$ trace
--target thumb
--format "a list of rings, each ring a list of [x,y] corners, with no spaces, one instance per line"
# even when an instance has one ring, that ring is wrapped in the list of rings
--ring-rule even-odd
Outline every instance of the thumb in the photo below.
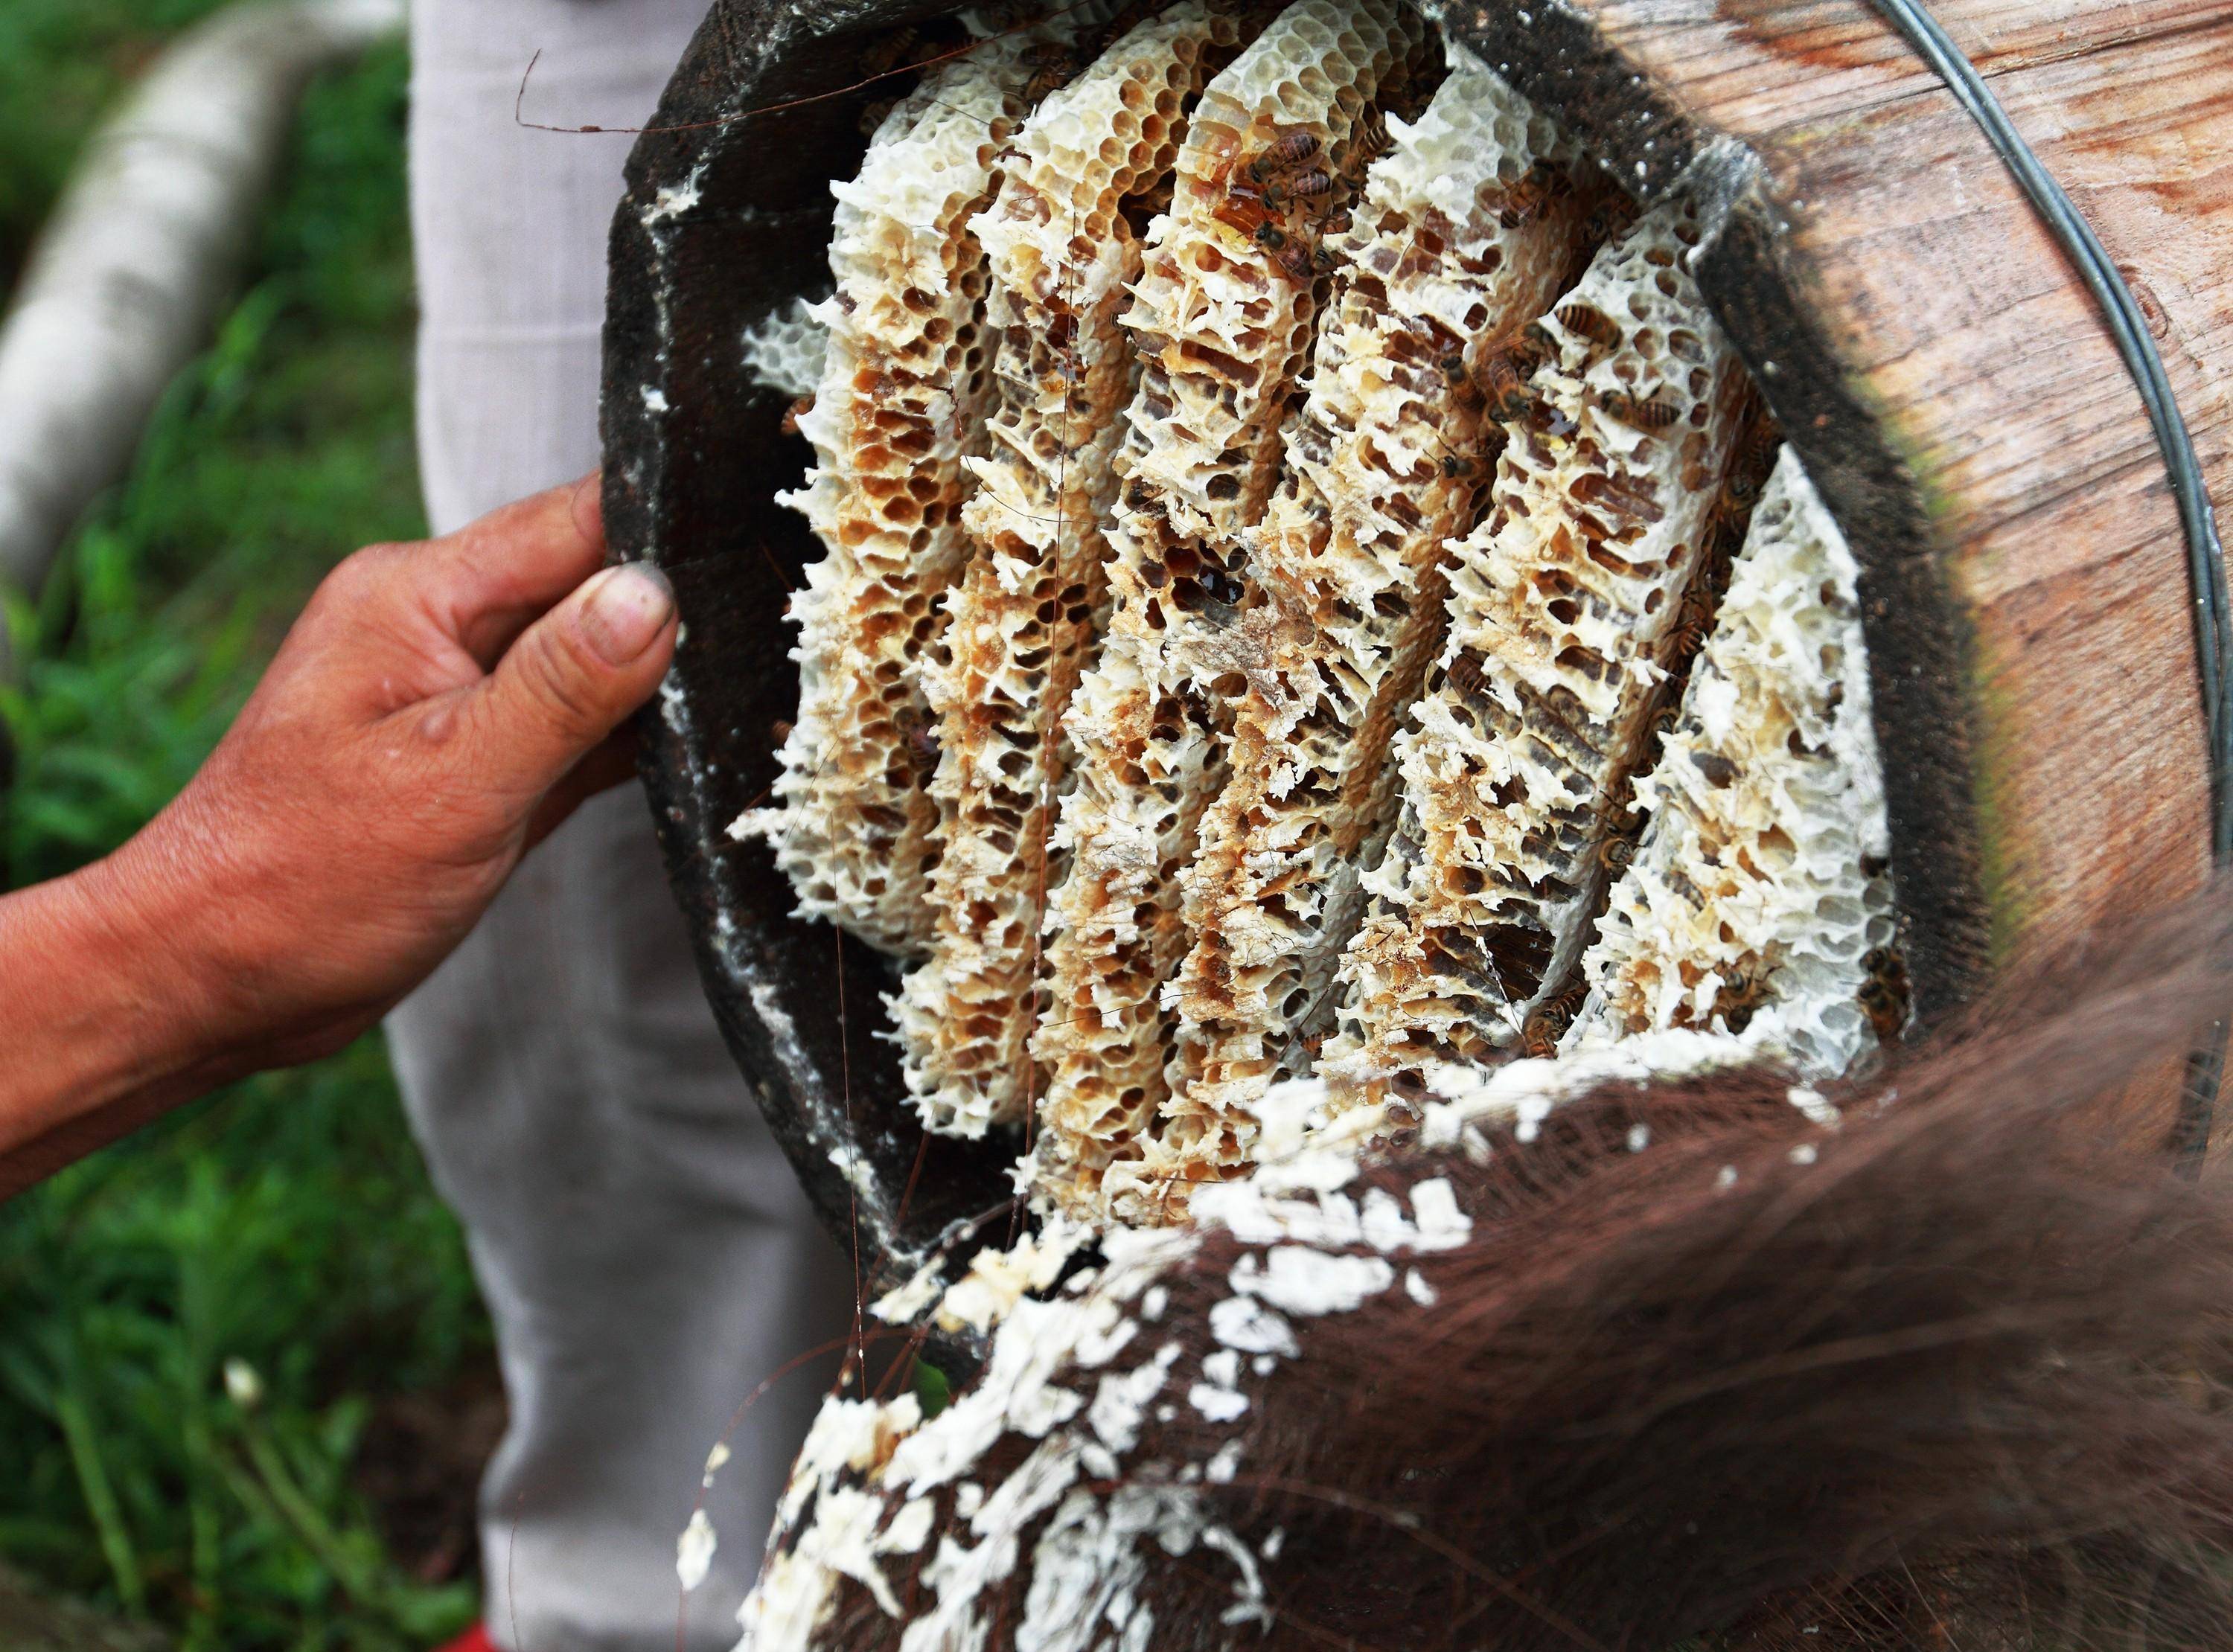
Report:
[[[646,563],[634,562],[596,573],[521,634],[473,692],[476,753],[487,784],[516,797],[537,797],[557,783],[650,696],[665,673],[674,654],[676,613],[673,589],[662,573]]]

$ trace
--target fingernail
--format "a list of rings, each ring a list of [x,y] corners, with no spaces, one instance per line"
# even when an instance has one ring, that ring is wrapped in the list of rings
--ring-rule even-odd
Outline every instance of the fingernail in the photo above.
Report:
[[[580,624],[592,648],[606,663],[617,667],[633,662],[651,646],[676,612],[673,588],[662,572],[645,563],[631,563],[605,570],[592,578],[584,597]]]

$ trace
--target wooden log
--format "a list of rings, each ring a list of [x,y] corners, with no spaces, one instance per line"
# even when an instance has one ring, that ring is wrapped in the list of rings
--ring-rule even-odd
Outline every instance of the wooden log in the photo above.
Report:
[[[1860,557],[1873,695],[1911,965],[1926,1024],[2025,956],[2077,947],[2104,920],[2192,893],[2208,872],[2209,788],[2184,543],[2143,406],[2092,300],[1976,127],[1940,82],[1863,0],[1572,0],[1450,8],[1443,24],[1566,122],[1625,191],[1648,203],[1680,184],[1703,192],[1716,225],[1697,258],[1698,278]],[[648,556],[679,573],[688,626],[646,765],[675,885],[695,917],[707,985],[739,1057],[825,1205],[898,1260],[921,1256],[937,1232],[900,1211],[921,1143],[903,1117],[890,1058],[868,1040],[873,962],[855,953],[849,1018],[830,1013],[837,943],[788,920],[789,896],[758,850],[726,844],[719,829],[772,777],[770,723],[788,714],[778,569],[794,578],[804,539],[769,500],[804,459],[777,434],[783,400],[745,381],[734,340],[811,280],[829,217],[824,182],[856,159],[862,53],[880,32],[938,13],[936,5],[824,8],[777,0],[720,0],[668,94],[657,131],[639,144],[615,231],[605,406],[608,508],[617,556]],[[2113,8],[2055,0],[1948,0],[1936,10],[2093,223],[2141,297],[2221,511],[2233,502],[2227,397],[2233,336],[2233,11],[2198,0],[2147,0]],[[2160,1136],[2178,1067],[2139,1083],[2136,1137]],[[998,1179],[941,1185],[942,1221],[973,1201],[998,1202]],[[831,1154],[866,1174],[833,1177]]]

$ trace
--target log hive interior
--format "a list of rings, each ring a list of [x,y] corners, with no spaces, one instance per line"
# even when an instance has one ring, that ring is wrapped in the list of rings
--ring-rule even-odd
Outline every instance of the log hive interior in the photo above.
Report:
[[[806,919],[828,918],[904,964],[892,1009],[904,1076],[925,1128],[954,1135],[1028,1125],[1032,1188],[1052,1207],[1093,1219],[1153,1223],[1183,1216],[1193,1184],[1243,1174],[1256,1161],[1257,1103],[1278,1078],[1324,1073],[1337,1107],[1435,1089],[1439,1069],[1680,1026],[1738,1034],[1811,1076],[1835,1078],[1904,1019],[1904,999],[1863,1011],[1861,953],[1898,958],[1865,680],[1833,752],[1834,712],[1865,660],[1845,543],[1794,459],[1748,538],[1779,439],[1687,268],[1705,226],[1689,198],[1624,211],[1555,126],[1463,47],[1446,47],[1392,0],[1299,0],[1278,10],[1214,12],[1193,2],[1113,32],[1081,16],[1009,29],[937,66],[876,125],[857,177],[837,185],[823,368],[795,419],[819,461],[794,504],[824,548],[794,607],[802,693],[773,805],[740,815],[731,833],[772,840]],[[794,309],[754,338],[771,362],[800,347]],[[1076,75],[1028,107],[1029,81],[1050,68]],[[1720,615],[1735,563],[1744,568],[1741,615]],[[1573,1030],[1592,946],[1600,986]]]
[[[1402,0],[972,13],[872,7],[843,18],[745,0],[718,6],[632,166],[608,345],[608,506],[616,545],[674,574],[688,628],[648,767],[717,1010],[810,1185],[902,1273],[1022,1176],[1045,1208],[1123,1224],[1182,1218],[1189,1188],[1246,1173],[1268,1087],[1315,1075],[1328,1107],[1403,1110],[1460,1070],[1677,1028],[1732,1033],[1805,1079],[1832,1079],[1966,1000],[2014,960],[2073,943],[2114,912],[2193,890],[2206,870],[2208,787],[2178,525],[2136,398],[2089,300],[1963,114],[1865,6],[1723,0],[1452,9],[1436,27]],[[2233,215],[2231,172],[2194,158],[2233,151],[2233,20],[2172,0],[2099,15],[1963,0],[1941,12],[2094,222],[2141,297],[2223,505],[2231,260],[2180,218]],[[797,165],[750,166],[779,133]]]

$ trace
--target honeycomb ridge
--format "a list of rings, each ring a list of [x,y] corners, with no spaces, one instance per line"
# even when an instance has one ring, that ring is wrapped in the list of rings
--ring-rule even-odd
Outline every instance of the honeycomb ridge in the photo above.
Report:
[[[1322,1069],[1334,1080],[1366,1087],[1446,1062],[1480,1062],[1512,1045],[1574,970],[1603,887],[1624,782],[1643,756],[1686,605],[1750,399],[1748,381],[1695,287],[1684,256],[1701,233],[1694,206],[1678,199],[1655,208],[1600,251],[1579,285],[1540,325],[1545,359],[1498,465],[1489,514],[1471,535],[1449,546],[1451,633],[1410,725],[1396,740],[1405,794],[1400,824],[1382,863],[1364,879],[1371,907],[1341,963],[1341,1031]]]
[[[1590,1048],[1624,1036],[1679,1027],[1730,1033],[1811,1079],[1839,1077],[1897,1031],[1906,1008],[1898,981],[1885,793],[1872,725],[1853,556],[1795,455],[1787,448],[1771,475],[1657,768],[1637,784],[1637,804],[1649,816],[1633,864],[1620,876],[1584,967],[1589,993],[1565,1047]]]
[[[794,298],[787,307],[771,312],[745,333],[742,351],[744,364],[756,383],[794,399],[812,396],[819,387],[825,367],[829,332],[806,299]]]
[[[781,751],[775,808],[746,813],[732,835],[765,834],[797,892],[800,916],[830,919],[886,950],[918,956],[931,941],[925,878],[936,856],[929,714],[917,673],[939,624],[938,599],[954,580],[966,546],[960,511],[971,483],[961,459],[978,439],[986,401],[986,348],[978,335],[988,278],[982,250],[967,224],[998,184],[998,154],[1022,113],[1034,36],[1018,33],[934,68],[879,124],[856,179],[832,184],[837,204],[830,257],[835,292],[810,312],[828,331],[825,361],[811,406],[797,421],[817,458],[804,489],[778,497],[804,512],[827,554],[808,568],[790,613],[799,627],[800,708]]]
[[[1140,1176],[1162,1186],[1236,1173],[1251,1161],[1256,1100],[1275,1078],[1307,1071],[1314,1042],[1331,1021],[1330,991],[1340,950],[1362,914],[1357,866],[1377,857],[1394,813],[1390,742],[1442,638],[1446,589],[1436,563],[1443,539],[1468,527],[1501,434],[1481,386],[1522,331],[1577,276],[1586,257],[1585,199],[1566,175],[1557,128],[1468,53],[1453,48],[1449,76],[1416,126],[1390,118],[1392,148],[1372,167],[1349,231],[1336,238],[1334,289],[1320,322],[1301,413],[1286,429],[1281,482],[1263,524],[1243,533],[1254,576],[1310,636],[1305,659],[1269,693],[1253,683],[1235,708],[1229,778],[1201,823],[1200,849],[1184,880],[1184,914],[1194,946],[1168,994],[1179,1008],[1178,1060]]]
[[[1007,158],[995,202],[971,222],[993,275],[986,330],[994,348],[988,457],[967,460],[980,485],[962,511],[970,557],[948,600],[948,628],[921,673],[941,749],[931,786],[944,853],[929,878],[934,936],[929,961],[908,975],[893,1003],[907,1084],[929,1128],[968,1137],[1022,1117],[1035,1090],[1028,1041],[1036,1019],[1040,912],[1060,869],[1046,860],[1050,810],[1063,768],[1057,730],[1075,686],[1104,595],[1103,520],[1111,501],[1120,415],[1132,393],[1136,356],[1117,316],[1126,285],[1139,275],[1138,203],[1168,188],[1191,104],[1208,71],[1238,43],[1239,24],[1191,0],[1133,29],[1032,114]]]
[[[1319,272],[1301,250],[1312,235],[1300,213],[1237,206],[1233,187],[1257,161],[1324,157],[1326,210],[1339,206],[1366,107],[1420,49],[1422,24],[1393,0],[1295,0],[1202,92],[1178,160],[1171,209],[1151,225],[1132,304],[1123,315],[1141,360],[1140,386],[1127,412],[1110,535],[1110,621],[1101,657],[1079,684],[1067,723],[1080,758],[1053,842],[1071,862],[1051,907],[1047,1005],[1032,1048],[1046,1071],[1036,1175],[1057,1204],[1094,1206],[1103,1167],[1139,1152],[1138,1135],[1164,1096],[1168,1028],[1159,991],[1188,950],[1176,876],[1192,857],[1196,822],[1224,777],[1222,705],[1286,648],[1273,610],[1250,602],[1240,530],[1262,512],[1276,471],[1279,425],[1310,340]]]

